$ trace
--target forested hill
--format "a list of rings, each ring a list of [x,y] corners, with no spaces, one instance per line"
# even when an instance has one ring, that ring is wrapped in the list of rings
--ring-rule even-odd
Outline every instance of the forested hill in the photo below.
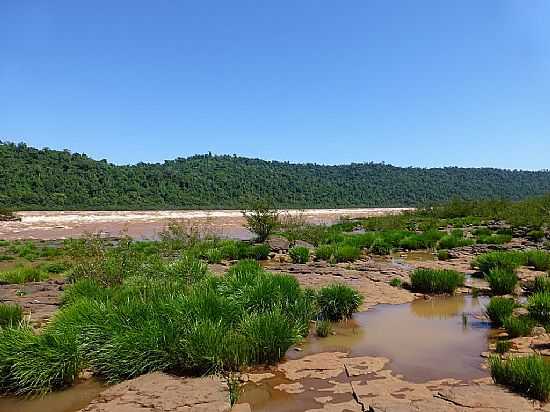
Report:
[[[111,209],[242,208],[249,199],[256,197],[272,199],[278,207],[306,208],[414,206],[454,198],[503,198],[514,199],[550,192],[550,172],[513,171],[487,168],[403,168],[373,163],[330,166],[266,161],[239,157],[202,155],[168,161],[161,164],[139,164],[127,166],[117,166],[104,161],[96,161],[84,155],[66,151],[40,150],[22,144],[0,143],[0,207],[31,210],[50,209]]]

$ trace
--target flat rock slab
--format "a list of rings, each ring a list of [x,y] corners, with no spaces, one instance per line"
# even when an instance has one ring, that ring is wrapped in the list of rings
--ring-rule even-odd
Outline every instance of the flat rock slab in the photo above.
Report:
[[[269,374],[263,373],[256,380],[251,374],[250,381],[267,385],[273,384],[276,390],[286,392],[291,405],[294,397],[304,403],[309,399],[314,406],[304,409],[308,412],[352,412],[357,411],[380,412],[521,412],[550,411],[550,404],[544,405],[536,401],[531,401],[492,383],[490,377],[467,383],[451,379],[423,382],[411,382],[387,369],[389,360],[381,357],[353,357],[343,352],[327,352],[285,362],[271,369],[278,378],[272,378]],[[261,410],[269,410],[269,403]],[[280,384],[283,379],[286,383]]]
[[[98,398],[80,412],[230,412],[228,388],[219,378],[212,377],[192,378],[181,378],[157,372],[144,375],[134,379],[114,386],[101,393]]]

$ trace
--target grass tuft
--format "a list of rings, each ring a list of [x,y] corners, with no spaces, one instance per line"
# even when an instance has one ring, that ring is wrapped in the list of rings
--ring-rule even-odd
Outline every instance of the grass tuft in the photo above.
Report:
[[[513,357],[507,360],[503,360],[495,356],[490,358],[489,362],[491,371],[491,375],[495,383],[503,385],[514,391],[522,394],[528,397],[544,402],[548,401],[550,394],[550,364],[540,356],[536,355],[525,357]]]
[[[322,319],[332,321],[337,321],[350,318],[363,302],[363,297],[355,289],[343,284],[337,283],[321,288],[318,292],[317,297],[317,301],[320,311],[320,315]]]
[[[424,293],[446,293],[453,294],[457,287],[464,285],[464,275],[458,272],[451,270],[421,269],[416,269],[411,275],[411,287],[413,291]]]

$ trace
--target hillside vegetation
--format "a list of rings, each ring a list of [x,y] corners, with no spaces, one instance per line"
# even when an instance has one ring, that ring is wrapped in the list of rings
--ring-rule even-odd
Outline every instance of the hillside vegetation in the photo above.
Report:
[[[240,208],[251,199],[268,198],[278,207],[301,208],[415,206],[448,200],[452,198],[475,199],[499,198],[514,199],[550,192],[550,171],[516,171],[486,168],[403,168],[382,164],[369,163],[334,166],[268,161],[232,156],[200,155],[172,160],[159,164],[113,165],[104,160],[96,161],[83,154],[45,149],[41,150],[18,144],[0,143],[0,207],[16,209],[155,209]]]

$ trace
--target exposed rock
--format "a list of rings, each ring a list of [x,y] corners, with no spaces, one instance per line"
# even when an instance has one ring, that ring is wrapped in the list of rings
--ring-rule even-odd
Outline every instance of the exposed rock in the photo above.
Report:
[[[315,248],[315,246],[305,241],[301,240],[297,240],[294,242],[294,246],[299,247],[304,247],[310,250],[316,249]]]
[[[288,251],[290,244],[288,240],[286,238],[278,236],[275,236],[268,239],[267,242],[270,247],[272,251],[279,252],[284,251]]]
[[[514,308],[512,314],[516,317],[527,316],[529,313],[527,309],[523,307],[516,307],[518,308]]]
[[[546,332],[545,328],[540,326],[534,326],[531,332],[531,336],[540,336],[545,334]]]
[[[114,386],[101,393],[99,397],[81,412],[200,412],[230,412],[229,397],[226,385],[219,379],[214,377],[192,378],[182,378],[160,373],[151,373]]]

